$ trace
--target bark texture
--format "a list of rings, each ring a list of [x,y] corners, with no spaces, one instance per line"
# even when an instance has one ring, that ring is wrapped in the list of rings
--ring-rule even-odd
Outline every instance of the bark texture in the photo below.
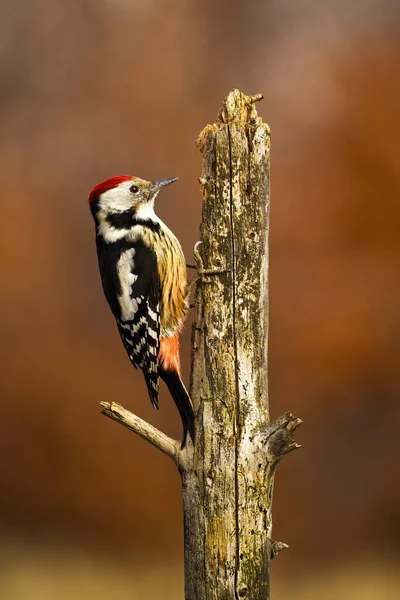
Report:
[[[269,128],[256,113],[255,103],[262,96],[246,96],[235,89],[225,99],[216,123],[206,127],[200,135],[198,145],[203,158],[203,172],[200,180],[203,194],[199,279],[196,295],[195,319],[192,335],[192,369],[190,391],[196,413],[197,445],[188,449],[181,466],[183,486],[185,533],[185,580],[186,600],[233,600],[239,598],[258,600],[269,598],[269,561],[283,546],[272,546],[271,536],[272,522],[271,512],[274,470],[283,453],[295,447],[290,434],[299,421],[288,413],[275,425],[269,425],[267,377],[268,317],[268,248],[270,137]],[[207,274],[214,269],[225,273],[201,275],[203,269]]]

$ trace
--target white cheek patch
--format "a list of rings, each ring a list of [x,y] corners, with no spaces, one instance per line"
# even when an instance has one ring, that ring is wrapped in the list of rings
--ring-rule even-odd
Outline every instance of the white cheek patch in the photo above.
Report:
[[[121,213],[132,209],[133,205],[133,200],[129,188],[132,182],[128,181],[114,188],[100,194],[97,216],[99,233],[107,243],[114,243],[131,235],[132,229],[118,229],[114,227],[108,222],[107,217],[112,213]]]
[[[129,190],[132,185],[132,181],[127,181],[114,188],[102,193],[99,198],[98,209],[96,217],[98,224],[98,232],[106,243],[114,243],[122,239],[127,239],[135,241],[143,235],[143,228],[139,225],[134,225],[129,228],[117,228],[112,225],[108,218],[112,214],[117,214],[132,211],[138,221],[152,221],[157,223],[161,223],[160,219],[155,215],[154,208],[154,197],[151,201],[146,201],[142,194],[136,199]]]
[[[100,211],[104,211],[108,213],[113,212],[123,212],[132,209],[134,200],[128,188],[123,185],[121,185],[102,193],[99,199],[99,207]]]
[[[135,213],[135,217],[140,220],[150,220],[154,222],[159,222],[160,220],[156,215],[154,211],[154,202],[146,202],[140,204],[136,209]]]

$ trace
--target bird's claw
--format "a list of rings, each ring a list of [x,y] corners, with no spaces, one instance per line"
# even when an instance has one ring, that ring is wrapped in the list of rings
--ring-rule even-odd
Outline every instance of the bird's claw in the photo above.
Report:
[[[194,279],[189,285],[192,285],[199,280],[204,281],[205,276],[215,275],[233,272],[233,268],[228,268],[204,269],[203,261],[198,249],[199,245],[203,243],[199,241],[194,245],[193,252],[196,263],[187,263],[186,267],[196,269],[197,275]]]
[[[204,269],[203,261],[198,249],[199,245],[203,242],[197,241],[194,246],[193,253],[196,261],[196,265],[198,277],[202,278],[204,276],[222,274],[234,271],[232,268],[226,269],[228,268]]]

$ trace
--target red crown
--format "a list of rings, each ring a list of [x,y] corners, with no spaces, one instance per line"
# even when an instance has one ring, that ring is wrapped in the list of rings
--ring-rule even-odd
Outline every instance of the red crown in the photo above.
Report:
[[[103,193],[107,191],[116,187],[122,183],[129,180],[134,180],[136,177],[130,176],[123,175],[125,176],[118,176],[112,177],[101,182],[94,186],[90,193],[88,199],[90,205]]]

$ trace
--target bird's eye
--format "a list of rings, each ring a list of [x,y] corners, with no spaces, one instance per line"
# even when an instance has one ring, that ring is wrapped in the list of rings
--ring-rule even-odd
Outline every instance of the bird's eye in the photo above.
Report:
[[[134,194],[137,194],[139,191],[139,187],[136,185],[132,185],[130,188],[130,192]]]

